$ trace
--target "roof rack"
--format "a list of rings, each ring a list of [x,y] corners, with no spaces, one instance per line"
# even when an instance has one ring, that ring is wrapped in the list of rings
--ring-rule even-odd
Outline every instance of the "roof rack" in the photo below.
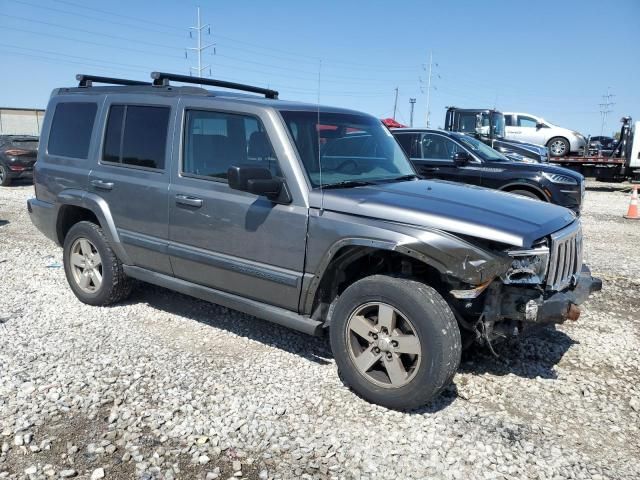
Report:
[[[168,86],[170,80],[187,83],[213,86],[261,94],[270,99],[277,99],[279,94],[277,91],[254,86],[218,80],[207,78],[161,72],[152,72],[151,76],[154,86]]]
[[[91,87],[93,82],[108,84],[123,85],[131,86],[140,85],[153,85],[149,82],[140,81],[108,77],[82,74],[77,74],[75,79],[79,81],[78,87]]]

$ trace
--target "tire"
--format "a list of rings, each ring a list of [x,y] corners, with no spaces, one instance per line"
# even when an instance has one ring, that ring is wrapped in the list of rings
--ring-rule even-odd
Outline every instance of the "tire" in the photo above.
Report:
[[[132,290],[133,282],[124,273],[122,264],[111,248],[101,228],[94,223],[83,221],[72,226],[64,239],[63,261],[66,277],[71,289],[80,301],[87,304],[97,306],[104,306],[118,302],[128,297]]]
[[[543,200],[540,196],[533,192],[526,190],[519,189],[515,189],[508,192],[509,193],[521,196],[538,200]]]
[[[565,138],[561,137],[552,137],[547,143],[547,147],[551,156],[556,157],[563,157],[569,154],[570,150],[570,145],[569,141]]]
[[[0,165],[0,186],[8,186],[12,183],[12,179],[9,175],[7,167],[1,164]]]
[[[462,346],[459,328],[452,311],[438,292],[429,286],[417,281],[379,275],[375,275],[355,282],[342,293],[336,303],[330,327],[330,337],[331,347],[343,382],[362,398],[372,403],[398,410],[413,409],[424,405],[435,397],[450,383],[460,364]],[[391,317],[391,332],[383,330]],[[394,378],[399,381],[393,382],[391,372],[395,371]],[[394,315],[389,316],[389,309],[393,309]],[[369,335],[367,329],[377,333]],[[416,355],[405,352],[420,352]]]

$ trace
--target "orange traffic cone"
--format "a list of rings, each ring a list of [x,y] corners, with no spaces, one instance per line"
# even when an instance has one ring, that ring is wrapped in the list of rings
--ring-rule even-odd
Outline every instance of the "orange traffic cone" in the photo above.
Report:
[[[633,185],[633,190],[628,210],[627,214],[622,217],[629,219],[636,220],[640,220],[640,215],[638,211],[638,187]]]

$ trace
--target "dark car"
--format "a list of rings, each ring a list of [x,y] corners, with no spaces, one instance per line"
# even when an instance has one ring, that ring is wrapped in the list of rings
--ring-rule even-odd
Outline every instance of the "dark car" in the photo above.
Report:
[[[589,147],[590,153],[598,154],[599,153],[606,156],[611,154],[617,145],[618,141],[614,138],[606,136],[594,136],[590,138]]]
[[[569,208],[579,214],[584,192],[584,177],[580,174],[568,169],[547,164],[513,161],[475,138],[460,133],[437,130],[421,129],[393,129],[392,132],[412,161],[415,167],[423,178],[434,178],[487,187],[549,202]]]
[[[38,141],[38,137],[28,136],[2,135],[0,138],[0,186],[8,186],[14,179],[23,178],[32,178],[33,174],[33,168],[37,157]]]

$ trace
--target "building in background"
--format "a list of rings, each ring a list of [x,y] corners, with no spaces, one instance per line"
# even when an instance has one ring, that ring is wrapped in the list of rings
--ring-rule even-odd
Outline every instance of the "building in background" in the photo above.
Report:
[[[0,135],[28,135],[39,136],[45,111],[41,109],[17,108],[0,107]]]

